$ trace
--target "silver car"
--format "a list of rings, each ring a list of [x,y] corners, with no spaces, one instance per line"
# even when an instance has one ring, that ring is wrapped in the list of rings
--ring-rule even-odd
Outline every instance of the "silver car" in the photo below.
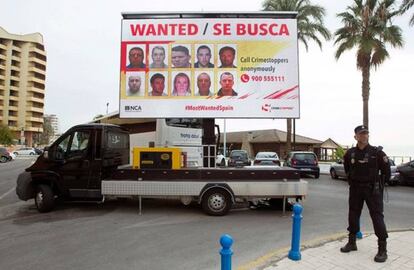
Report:
[[[330,170],[330,174],[332,179],[345,178],[346,180],[347,176],[345,172],[343,162],[342,160],[338,160],[337,162],[331,164]],[[397,167],[392,159],[389,159],[391,171],[391,175],[390,179],[388,183],[390,185],[395,185],[399,182],[396,176],[397,172]]]

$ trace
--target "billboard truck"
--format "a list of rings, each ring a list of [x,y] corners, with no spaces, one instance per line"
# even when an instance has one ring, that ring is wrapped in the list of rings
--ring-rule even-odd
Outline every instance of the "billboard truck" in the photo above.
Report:
[[[299,118],[299,98],[296,13],[207,13],[123,14],[122,28],[120,87],[120,116],[126,118]],[[102,124],[87,124],[73,127],[61,136],[39,156],[35,163],[18,176],[16,192],[21,201],[34,198],[37,209],[41,212],[51,211],[58,198],[69,201],[90,200],[102,201],[112,197],[138,197],[141,206],[141,198],[177,198],[187,205],[193,201],[198,202],[208,215],[225,215],[237,201],[254,202],[260,199],[271,199],[283,202],[283,209],[288,198],[298,201],[307,195],[307,182],[301,179],[298,170],[279,166],[234,168],[181,168],[176,164],[184,164],[177,149],[134,149],[133,166],[128,166],[130,158],[130,140],[140,141],[139,137],[130,136],[128,132],[116,125]],[[166,126],[161,130],[181,128],[182,136],[158,134],[157,142],[169,146],[168,139],[174,137],[174,144],[180,144],[184,147],[199,143],[201,134],[195,125],[181,121],[165,121]]]

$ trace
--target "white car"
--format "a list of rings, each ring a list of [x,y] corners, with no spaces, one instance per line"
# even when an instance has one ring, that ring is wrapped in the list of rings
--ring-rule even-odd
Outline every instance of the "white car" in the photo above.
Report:
[[[224,156],[225,155],[219,154],[216,157],[216,165],[223,167],[226,166],[226,160]]]
[[[34,149],[35,148],[27,147],[23,147],[25,148],[21,148],[14,151],[13,152],[16,156],[21,155],[35,155],[36,153]]]

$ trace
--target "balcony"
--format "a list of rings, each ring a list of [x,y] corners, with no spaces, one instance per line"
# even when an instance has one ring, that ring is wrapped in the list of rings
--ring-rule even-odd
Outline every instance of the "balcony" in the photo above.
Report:
[[[9,110],[17,111],[16,112],[18,111],[18,107],[16,106],[9,105],[8,109],[9,107]]]
[[[18,52],[21,52],[21,48],[14,45],[12,45],[12,50],[14,50]]]
[[[38,68],[34,66],[30,66],[29,69],[29,71],[35,72],[43,75],[46,75],[46,71]]]
[[[10,79],[16,81],[20,81],[20,78],[19,77],[13,76],[11,74]]]
[[[42,64],[45,66],[46,66],[46,61],[40,59],[35,57],[36,56],[30,56],[29,59],[29,61],[31,61]]]
[[[6,56],[2,54],[0,54],[0,59],[6,60]]]
[[[46,57],[46,52],[34,46],[31,46],[30,49],[31,52],[35,52],[41,55]]]
[[[29,86],[27,89],[27,91],[31,91],[37,93],[43,94],[43,95],[45,94],[45,90],[34,86]]]
[[[32,75],[33,76],[28,76],[28,80],[31,81],[43,84],[45,83],[45,80],[43,79],[38,78]]]
[[[19,101],[19,97],[17,96],[15,96],[9,95],[9,100],[18,101]]]
[[[17,86],[10,85],[9,88],[10,86],[10,90],[19,91],[19,87]]]
[[[29,106],[25,109],[30,112],[30,111],[33,112],[42,113],[42,114],[44,113],[44,109],[42,108],[35,107]]]
[[[9,115],[9,117],[8,115],[9,121],[18,121],[18,116]]]
[[[43,118],[41,117],[37,118],[39,117],[26,117],[26,121],[29,121],[39,123],[43,123]]]
[[[5,45],[0,43],[0,49],[2,49],[7,50],[7,46]]]

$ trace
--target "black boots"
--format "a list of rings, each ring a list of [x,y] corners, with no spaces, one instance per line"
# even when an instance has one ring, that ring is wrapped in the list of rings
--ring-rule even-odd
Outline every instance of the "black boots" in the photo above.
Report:
[[[354,234],[349,234],[349,237],[348,242],[345,246],[340,249],[341,252],[346,253],[350,252],[351,251],[355,251],[357,250],[356,239],[356,235]]]
[[[385,262],[387,259],[387,242],[385,241],[378,240],[378,252],[375,257],[374,260],[376,262]]]

